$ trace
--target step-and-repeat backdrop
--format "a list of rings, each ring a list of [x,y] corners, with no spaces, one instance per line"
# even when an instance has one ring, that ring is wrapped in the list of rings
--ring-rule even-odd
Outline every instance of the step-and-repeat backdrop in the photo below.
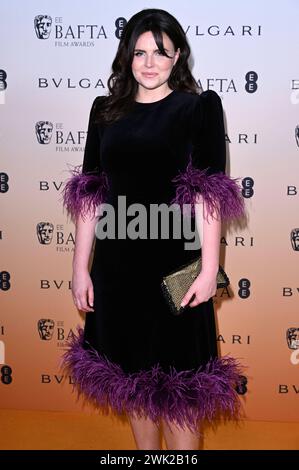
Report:
[[[232,282],[228,290],[218,290],[215,299],[219,346],[222,354],[230,354],[247,365],[243,386],[240,390],[248,419],[298,421],[299,373],[299,108],[298,29],[299,5],[296,0],[272,1],[252,0],[249,4],[233,1],[153,1],[107,2],[101,0],[75,1],[9,1],[2,2],[0,36],[0,140],[1,144],[0,187],[1,218],[0,223],[0,287],[1,307],[0,330],[0,384],[1,408],[55,410],[83,409],[72,392],[72,378],[62,375],[58,366],[67,339],[83,320],[72,302],[71,275],[74,244],[74,226],[62,209],[61,194],[63,183],[69,176],[69,168],[82,163],[89,111],[94,97],[107,93],[107,82],[123,26],[132,15],[143,8],[163,8],[175,16],[183,26],[192,50],[191,66],[193,74],[204,89],[214,89],[222,97],[227,133],[227,175],[240,178],[248,216],[248,222],[233,228],[223,226],[221,244],[221,260]]]

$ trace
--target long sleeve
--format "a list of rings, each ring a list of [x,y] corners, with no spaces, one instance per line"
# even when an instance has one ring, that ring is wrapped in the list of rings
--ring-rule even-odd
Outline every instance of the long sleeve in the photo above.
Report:
[[[176,197],[172,202],[178,203],[184,212],[184,205],[191,205],[191,214],[195,216],[195,205],[199,195],[203,198],[206,206],[207,213],[213,217],[215,214],[223,220],[229,220],[240,217],[245,214],[244,199],[237,181],[239,178],[232,178],[225,174],[226,158],[226,147],[222,103],[220,98],[214,90],[207,90],[198,96],[194,107],[191,133],[192,149],[186,170],[175,177],[173,181],[176,185]]]
[[[102,171],[100,159],[100,127],[95,121],[96,110],[97,110],[105,96],[99,96],[94,101],[91,108],[89,118],[87,135],[83,161],[83,164],[78,166],[71,170],[71,177],[66,181],[62,190],[63,204],[71,218],[74,220],[80,215],[83,219],[87,213],[94,215],[97,207],[105,201],[108,188],[108,182],[106,174]]]

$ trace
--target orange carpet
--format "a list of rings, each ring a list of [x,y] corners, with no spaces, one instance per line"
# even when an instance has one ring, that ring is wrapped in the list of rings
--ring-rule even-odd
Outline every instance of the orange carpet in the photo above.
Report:
[[[77,449],[84,450],[136,450],[134,439],[128,422],[115,417],[76,412],[56,412],[36,411],[0,410],[0,450],[73,450]],[[219,425],[216,431],[210,429],[205,432],[203,448],[209,450],[299,450],[299,423],[257,422],[245,421],[237,426],[233,424]],[[166,449],[164,442],[162,447]]]

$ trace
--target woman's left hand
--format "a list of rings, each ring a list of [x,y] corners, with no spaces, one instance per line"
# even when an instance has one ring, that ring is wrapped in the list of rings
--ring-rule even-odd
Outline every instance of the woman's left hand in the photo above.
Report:
[[[195,293],[195,297],[191,300],[193,301],[187,306],[194,307],[198,305],[203,302],[207,301],[216,294],[217,288],[217,274],[206,273],[203,270],[196,278],[192,284],[182,300],[181,305],[183,307],[187,305]]]

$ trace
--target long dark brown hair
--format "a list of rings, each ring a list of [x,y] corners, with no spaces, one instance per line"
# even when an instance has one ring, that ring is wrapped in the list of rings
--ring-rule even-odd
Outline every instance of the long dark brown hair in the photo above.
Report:
[[[188,66],[188,61],[190,54],[190,47],[187,41],[185,33],[182,27],[175,17],[166,11],[161,9],[144,9],[132,16],[125,26],[122,33],[117,52],[112,64],[112,73],[107,81],[107,85],[110,93],[103,102],[96,115],[96,121],[108,124],[117,120],[131,110],[137,92],[138,84],[133,75],[131,67],[134,56],[134,51],[136,43],[140,35],[147,31],[151,31],[153,35],[159,51],[165,56],[169,57],[163,47],[163,32],[168,36],[173,43],[176,51],[180,47],[180,54],[178,59],[172,70],[168,80],[168,85],[170,89],[184,91],[192,93],[200,93],[201,89],[194,78]]]

